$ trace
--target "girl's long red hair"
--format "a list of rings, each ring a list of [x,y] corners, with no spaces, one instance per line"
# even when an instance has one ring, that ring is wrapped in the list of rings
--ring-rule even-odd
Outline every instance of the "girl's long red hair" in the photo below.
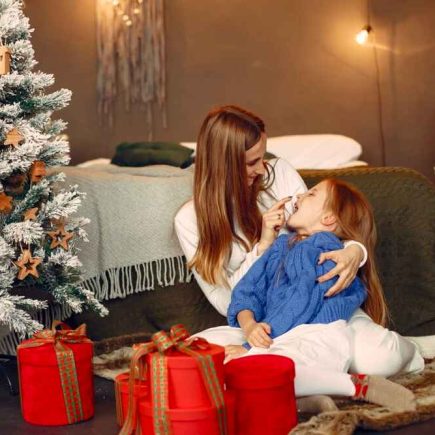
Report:
[[[366,313],[378,324],[385,326],[389,317],[385,298],[375,264],[375,247],[377,236],[375,222],[372,207],[368,201],[362,193],[349,183],[336,179],[328,179],[324,181],[328,184],[328,197],[325,207],[335,215],[339,227],[334,232],[341,240],[354,240],[362,243],[367,248],[368,258],[366,264],[360,270],[360,276],[364,283],[368,292],[368,296],[363,306]]]
[[[227,285],[224,270],[231,254],[232,243],[237,240],[248,252],[261,237],[262,216],[257,203],[259,192],[265,188],[263,179],[259,178],[248,188],[245,152],[258,143],[265,132],[264,122],[257,116],[237,106],[223,106],[211,111],[204,120],[199,133],[196,152],[193,196],[199,235],[199,242],[195,256],[189,263],[189,267],[194,267],[204,280],[212,284]]]

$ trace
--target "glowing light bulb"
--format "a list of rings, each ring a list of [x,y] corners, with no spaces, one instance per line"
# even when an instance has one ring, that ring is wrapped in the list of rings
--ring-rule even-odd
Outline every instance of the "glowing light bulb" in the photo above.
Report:
[[[138,15],[140,13],[140,9],[138,8],[134,8],[133,10],[133,14]]]
[[[114,7],[119,6],[119,2],[120,4],[119,0],[112,0],[112,3]]]
[[[139,4],[142,4],[143,2],[143,0],[137,0]]]
[[[124,14],[122,18],[126,23],[129,19],[129,16],[126,14]]]
[[[361,45],[364,45],[367,41],[369,37],[369,34],[372,30],[371,26],[367,25],[362,28],[360,32],[359,31],[355,37],[356,42]]]
[[[131,26],[132,25],[132,21],[131,20],[127,20],[125,24],[127,25],[125,26]]]

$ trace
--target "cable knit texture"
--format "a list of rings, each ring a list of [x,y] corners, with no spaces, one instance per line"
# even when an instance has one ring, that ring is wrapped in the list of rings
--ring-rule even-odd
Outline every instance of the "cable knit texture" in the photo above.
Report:
[[[234,289],[228,313],[228,321],[230,326],[238,327],[237,314],[243,310],[252,310],[257,322],[267,322],[271,327],[271,338],[277,337],[301,324],[328,323],[341,319],[349,320],[354,311],[366,300],[367,292],[362,282],[357,276],[348,288],[333,297],[325,298],[324,295],[337,279],[333,279],[323,283],[318,283],[316,279],[333,268],[336,264],[329,260],[319,266],[318,261],[320,253],[344,248],[342,243],[332,232],[319,232],[301,241],[293,242],[295,234],[280,236],[275,242],[254,264]]]

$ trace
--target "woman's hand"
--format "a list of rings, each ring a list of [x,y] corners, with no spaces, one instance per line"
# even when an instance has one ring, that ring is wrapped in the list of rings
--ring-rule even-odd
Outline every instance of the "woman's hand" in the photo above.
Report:
[[[262,227],[262,231],[260,240],[257,249],[258,254],[260,255],[266,250],[270,247],[277,237],[280,230],[285,224],[284,205],[291,200],[290,196],[282,199],[272,206],[268,211],[263,214]]]
[[[332,270],[318,278],[319,283],[324,282],[331,279],[337,275],[339,275],[339,279],[337,281],[325,294],[326,298],[332,296],[340,292],[349,286],[355,278],[364,255],[361,248],[357,245],[351,245],[343,249],[329,252],[325,252],[320,255],[318,264],[321,264],[328,259],[333,261],[337,264]]]
[[[269,335],[271,331],[270,325],[264,322],[258,323],[254,321],[245,326],[243,329],[246,339],[249,344],[254,347],[269,348],[273,341]]]
[[[224,363],[226,363],[232,360],[233,359],[237,358],[248,352],[248,351],[244,346],[240,345],[229,345],[225,346],[225,358]]]

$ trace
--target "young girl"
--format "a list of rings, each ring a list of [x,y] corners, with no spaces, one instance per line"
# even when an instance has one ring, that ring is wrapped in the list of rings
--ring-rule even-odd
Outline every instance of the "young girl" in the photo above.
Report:
[[[345,182],[328,178],[304,194],[298,195],[294,213],[288,218],[287,225],[294,231],[287,235],[281,235],[275,242],[249,270],[234,288],[228,312],[229,327],[213,328],[198,335],[216,343],[226,345],[227,360],[246,355],[269,353],[290,357],[296,364],[295,390],[297,396],[313,394],[337,394],[350,396],[398,409],[411,409],[415,406],[412,392],[383,378],[363,375],[354,376],[347,374],[352,356],[352,331],[346,322],[360,306],[378,324],[385,325],[388,315],[384,297],[374,263],[374,251],[376,232],[373,215],[370,205],[361,193]],[[368,259],[359,274],[345,290],[330,298],[324,297],[331,283],[319,283],[316,278],[335,267],[329,260],[319,265],[319,258],[323,252],[342,248],[342,241],[351,239],[363,243],[368,252]]]

